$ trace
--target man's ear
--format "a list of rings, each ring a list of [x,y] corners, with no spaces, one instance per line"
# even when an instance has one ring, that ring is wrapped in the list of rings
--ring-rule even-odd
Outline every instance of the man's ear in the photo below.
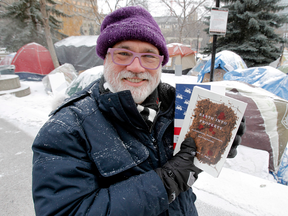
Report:
[[[105,65],[106,59],[105,57],[103,65]]]

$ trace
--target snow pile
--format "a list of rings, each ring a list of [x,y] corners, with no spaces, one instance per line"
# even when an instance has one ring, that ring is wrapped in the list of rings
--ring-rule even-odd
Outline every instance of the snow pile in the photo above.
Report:
[[[48,116],[52,109],[52,102],[55,98],[54,96],[46,94],[42,82],[25,81],[21,81],[21,86],[22,84],[30,86],[31,94],[28,96],[19,98],[9,94],[0,96],[0,117],[14,124],[21,129],[27,132],[30,136],[35,136],[42,125],[48,120]]]
[[[199,199],[205,200],[206,196],[202,198],[202,192],[205,192],[226,201],[234,206],[246,211],[246,212],[236,212],[242,215],[273,216],[282,216],[287,215],[287,197],[288,187],[283,185],[279,184],[260,178],[240,172],[235,171],[230,169],[224,168],[220,174],[219,178],[215,178],[205,173],[201,173],[194,186],[200,191],[195,191]],[[219,203],[213,198],[215,200],[210,200],[209,203],[219,207]]]

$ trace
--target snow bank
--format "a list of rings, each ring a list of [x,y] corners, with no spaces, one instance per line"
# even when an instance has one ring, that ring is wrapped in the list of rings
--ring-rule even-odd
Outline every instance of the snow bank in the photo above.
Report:
[[[31,94],[28,96],[18,98],[13,95],[8,94],[6,95],[0,96],[0,117],[14,124],[18,127],[26,132],[30,135],[34,137],[38,132],[41,126],[48,120],[48,116],[52,109],[52,102],[55,97],[51,95],[46,94],[42,82],[25,81],[21,81],[21,85],[24,84],[30,86]]]

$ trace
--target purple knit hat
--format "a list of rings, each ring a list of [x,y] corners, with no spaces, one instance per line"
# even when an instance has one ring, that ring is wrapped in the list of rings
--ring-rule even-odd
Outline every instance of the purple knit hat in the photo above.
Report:
[[[138,40],[150,43],[159,49],[160,55],[163,55],[164,57],[162,64],[163,66],[168,62],[169,56],[164,37],[158,25],[149,12],[142,7],[138,6],[131,6],[129,7],[124,7],[117,10],[106,16],[101,26],[101,32],[97,40],[97,44],[96,49],[97,55],[104,60],[107,53],[108,48],[113,47],[116,43],[127,40]]]

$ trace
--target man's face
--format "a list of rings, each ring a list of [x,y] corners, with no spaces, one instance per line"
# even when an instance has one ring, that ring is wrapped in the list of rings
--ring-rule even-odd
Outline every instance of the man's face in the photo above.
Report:
[[[135,58],[131,64],[125,66],[114,64],[110,52],[106,56],[104,63],[104,74],[105,80],[109,83],[112,88],[112,92],[117,92],[125,90],[130,90],[135,103],[140,104],[153,92],[160,82],[162,66],[155,70],[146,69],[141,66],[138,58]],[[159,55],[159,51],[156,47],[149,43],[144,42],[140,41],[132,40],[130,41],[123,41],[118,43],[113,46],[113,48],[121,48],[133,51],[139,53],[151,53]]]

